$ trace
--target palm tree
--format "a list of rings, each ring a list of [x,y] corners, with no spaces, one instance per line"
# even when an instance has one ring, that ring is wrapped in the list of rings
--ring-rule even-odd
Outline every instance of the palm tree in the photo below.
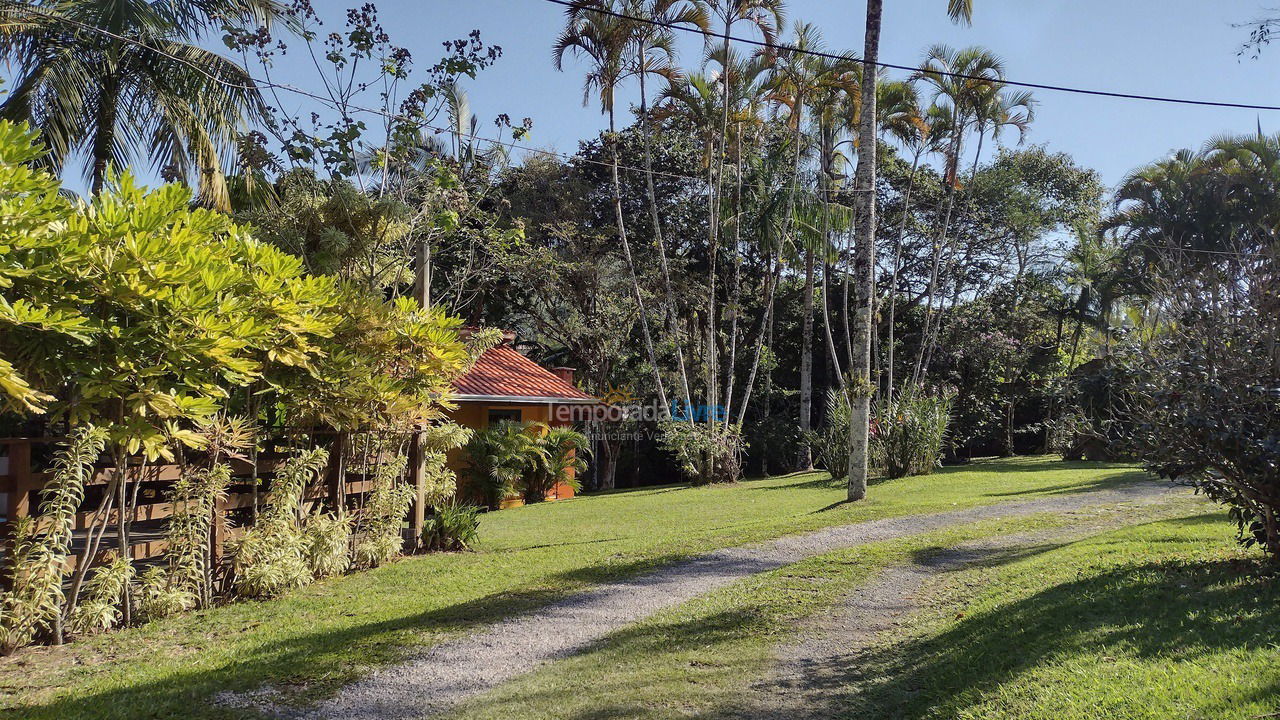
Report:
[[[629,271],[633,294],[638,310],[643,342],[653,374],[659,401],[663,407],[669,407],[661,370],[658,362],[635,264],[628,239],[622,208],[615,112],[616,89],[628,73],[628,60],[635,37],[631,20],[594,12],[579,12],[578,7],[568,9],[566,27],[553,48],[553,61],[557,70],[563,70],[563,59],[567,52],[590,59],[591,66],[584,79],[584,105],[588,104],[592,91],[597,91],[602,110],[608,117],[608,142],[611,154],[612,200],[619,239]]]
[[[877,125],[877,65],[883,6],[883,0],[868,0],[867,4],[863,59],[862,108],[859,132],[858,165],[855,181],[855,190],[863,190],[858,196],[863,208],[862,221],[857,234],[855,268],[857,284],[857,323],[854,336],[855,362],[851,370],[855,384],[851,393],[850,454],[847,497],[851,501],[865,498],[868,476],[868,450],[871,391],[870,381],[872,316],[875,281],[876,201],[874,189],[876,185]],[[972,15],[972,0],[948,0],[947,9],[953,21],[970,22]]]
[[[886,326],[887,330],[884,391],[888,397],[895,390],[895,329],[899,274],[901,267],[901,248],[910,214],[912,196],[920,161],[925,155],[941,152],[949,142],[951,113],[936,105],[932,105],[921,114],[918,110],[913,123],[898,136],[899,141],[912,152],[912,163],[907,188],[904,195],[902,214],[897,234],[894,240],[891,277],[889,285],[889,305]]]
[[[876,111],[878,115],[877,125],[881,133],[889,136],[903,144],[908,144],[919,134],[922,123],[917,92],[912,81],[899,81],[877,78],[877,96]],[[845,124],[842,129],[852,134],[846,142],[857,148],[857,134],[861,112],[861,94],[860,90],[848,95],[842,113]],[[852,274],[847,267],[843,274],[841,312],[849,366],[853,366],[852,324],[849,317],[850,278]],[[852,262],[852,223],[850,223],[849,241],[843,251],[848,261]],[[858,82],[862,82],[860,63],[857,67]]]
[[[717,280],[717,262],[720,246],[720,226],[722,221],[721,196],[724,168],[728,155],[729,122],[732,103],[730,95],[735,82],[731,74],[733,67],[727,62],[730,57],[730,36],[734,25],[745,22],[756,30],[767,44],[772,44],[784,19],[784,0],[707,0],[711,11],[721,21],[722,35],[721,55],[725,60],[719,80],[721,88],[721,117],[716,168],[708,167],[709,200],[708,207],[709,235],[709,269],[706,318],[706,384],[708,398],[712,397],[717,387],[717,373],[719,360],[715,332]]]
[[[927,289],[925,318],[913,374],[913,383],[923,379],[926,363],[925,351],[934,335],[935,301],[945,257],[953,257],[954,251],[944,253],[954,207],[958,181],[959,166],[965,132],[982,115],[989,113],[988,107],[999,90],[1004,71],[1003,62],[993,54],[979,46],[957,50],[944,45],[936,45],[929,48],[918,76],[934,87],[934,103],[950,112],[950,147],[945,151],[943,178],[945,190],[942,202],[946,205],[939,234],[933,245],[930,278]]]
[[[674,84],[682,76],[675,64],[676,53],[673,28],[686,27],[707,31],[709,22],[705,0],[624,0],[623,6],[617,9],[622,14],[648,22],[636,21],[631,24],[632,37],[629,46],[635,56],[628,60],[632,65],[628,74],[634,74],[639,81],[640,101],[638,119],[642,140],[647,201],[663,286],[668,332],[675,333],[675,299],[653,179],[652,158],[652,132],[648,102],[648,80],[653,76]],[[675,346],[680,385],[686,407],[693,405],[683,348],[677,339]],[[568,9],[571,16],[588,13],[595,9],[614,10],[612,0],[597,0]]]
[[[125,168],[143,155],[167,177],[194,180],[202,205],[230,210],[225,174],[237,162],[236,139],[244,127],[265,117],[267,109],[252,77],[237,63],[200,47],[198,43],[225,25],[264,25],[288,13],[277,0],[38,0],[24,3],[8,3],[0,13],[0,53],[18,69],[11,93],[0,108],[0,117],[32,123],[40,131],[49,151],[44,161],[57,173],[81,152],[88,158],[85,173],[93,193],[102,190],[110,167]]]
[[[786,220],[792,224],[802,172],[801,160],[808,142],[804,132],[805,112],[813,95],[819,91],[826,73],[834,71],[836,66],[819,63],[819,57],[808,53],[824,51],[821,33],[812,25],[797,21],[793,28],[793,37],[786,50],[779,53],[772,72],[772,98],[779,107],[787,109],[786,122],[792,133],[793,167],[789,205]],[[803,439],[811,428],[812,392],[812,378],[813,312],[815,296],[815,248],[810,244],[795,243],[795,247],[804,249],[804,281],[801,367],[800,372],[799,427]],[[800,468],[812,468],[812,453],[808,440],[801,440],[797,463]]]

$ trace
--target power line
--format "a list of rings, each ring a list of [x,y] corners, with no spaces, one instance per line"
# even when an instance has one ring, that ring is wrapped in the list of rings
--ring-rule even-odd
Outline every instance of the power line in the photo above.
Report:
[[[32,15],[58,21],[154,52],[187,66],[214,82],[237,89],[255,90],[259,87],[269,87],[304,96],[340,112],[345,111],[334,99],[295,86],[257,78],[245,73],[256,85],[239,84],[213,74],[189,60],[131,38],[71,19],[42,12],[20,3],[13,3]],[[523,145],[516,142],[470,134],[461,137],[566,160],[583,162],[613,168],[613,162],[593,160],[580,156]],[[1131,245],[1172,252],[1229,255],[1240,257],[1270,257],[1261,253],[1254,253],[1184,248],[1171,248],[1135,243]],[[619,164],[618,169],[701,183],[707,181],[705,177],[652,170]],[[821,195],[808,188],[792,185],[774,187],[756,183],[742,184],[744,188],[770,189],[800,192],[816,197]],[[405,120],[404,116],[389,113],[383,110],[348,103],[350,109],[394,120]],[[730,40],[828,57],[834,56],[729,36]],[[620,17],[667,27],[672,26],[608,11],[596,10]],[[418,121],[419,126],[439,132],[455,132],[451,129]],[[546,0],[558,4],[573,7],[583,7],[567,0]],[[836,192],[867,192],[854,188],[846,188]],[[1216,104],[1197,101],[1169,101],[1174,102],[1185,102],[1199,104]],[[1256,109],[1280,109],[1257,105]],[[0,27],[14,27],[15,23],[6,23]],[[1255,107],[1251,106],[1230,105],[1234,107]],[[956,74],[950,74],[959,77],[970,77]],[[1080,90],[1074,92],[1090,92]]]
[[[406,116],[347,102],[345,108],[332,98],[291,85],[245,74],[255,85],[247,85],[234,82],[213,74],[191,61],[140,41],[82,22],[43,12],[19,3],[13,3],[32,15],[57,21],[153,52],[185,65],[208,79],[225,87],[243,90],[257,90],[261,88],[271,88],[303,96],[341,113],[347,109],[396,121],[411,119]],[[520,144],[516,142],[467,133],[460,137],[570,161],[576,161],[612,168],[612,163]],[[654,170],[620,164],[617,169],[703,183],[706,177]],[[798,192],[818,196],[812,189],[795,185],[772,186],[756,183],[746,183],[743,188],[769,189]],[[441,133],[455,132],[454,130],[418,120],[412,120],[417,126]],[[835,193],[864,192],[851,188],[843,188]],[[9,23],[0,27],[13,27],[19,24]]]
[[[1187,105],[1271,111],[1280,111],[1280,106],[1201,100],[1099,90],[1032,82],[993,78],[962,73],[942,71],[929,71],[931,74],[1003,85],[1083,95]],[[578,10],[584,10],[657,27],[700,35],[708,39],[727,39],[731,41],[778,51],[844,61],[852,60],[848,55],[839,55],[744,37],[706,32],[696,28],[640,17],[597,6],[581,0],[544,0],[554,4]],[[881,68],[901,70],[915,73],[922,70],[918,67],[878,61],[872,64]],[[865,62],[853,57],[854,62]]]

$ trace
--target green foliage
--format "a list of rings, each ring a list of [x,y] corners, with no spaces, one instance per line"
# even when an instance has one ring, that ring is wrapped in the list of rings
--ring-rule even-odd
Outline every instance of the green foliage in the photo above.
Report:
[[[551,427],[541,423],[534,423],[529,429],[545,452],[535,455],[539,463],[532,471],[524,475],[524,494],[526,502],[541,502],[559,484],[563,483],[577,492],[581,489],[580,475],[586,471],[588,466],[583,456],[589,453],[590,442],[586,436],[568,427]]]
[[[875,406],[873,425],[870,438],[872,463],[883,468],[888,477],[894,478],[931,473],[939,465],[950,422],[951,408],[956,394],[952,391],[928,392],[918,386],[906,386],[893,396]]]
[[[366,193],[350,181],[338,179],[322,180],[309,170],[294,170],[277,180],[275,190],[276,200],[263,208],[238,214],[239,218],[252,225],[260,238],[304,260],[310,272],[338,276],[375,289],[403,284],[413,279],[409,263],[413,255],[412,238],[407,238],[413,217],[412,209],[392,198]]]
[[[168,547],[166,551],[167,574],[162,578],[170,591],[190,594],[197,603],[208,603],[212,593],[209,562],[209,546],[216,502],[224,496],[231,479],[231,469],[226,463],[220,463],[211,468],[190,468],[170,489],[169,498],[174,507],[166,532]],[[144,578],[157,583],[161,578],[154,577],[148,578],[144,573]]]
[[[742,474],[742,457],[745,447],[739,426],[721,422],[693,422],[669,420],[661,423],[661,447],[674,456],[681,471],[688,480],[695,485],[736,482]]]
[[[424,501],[426,506],[436,508],[456,497],[458,476],[448,465],[448,451],[464,446],[472,436],[472,430],[450,422],[442,422],[423,427],[420,431],[421,435],[424,479]]]
[[[232,389],[260,382],[271,389],[265,401],[282,400],[291,421],[352,429],[435,419],[453,378],[469,367],[474,351],[455,337],[460,322],[439,308],[423,309],[405,298],[391,302],[333,277],[306,274],[300,259],[256,240],[224,215],[192,208],[189,190],[173,184],[148,192],[126,174],[117,177],[87,206],[73,206],[58,195],[58,179],[25,166],[40,152],[24,129],[0,122],[0,371],[0,386],[9,407],[25,412],[55,411],[77,421],[109,422],[112,442],[149,458],[172,457],[169,442],[196,443],[184,428],[206,421],[228,404]]]
[[[1280,301],[1273,276],[1269,285],[1255,285],[1251,299],[1218,307],[1203,301],[1181,311],[1174,326],[1157,340],[1124,350],[1126,363],[1131,365],[1126,391],[1131,398],[1125,413],[1134,419],[1127,433],[1128,448],[1151,472],[1189,486],[1229,508],[1243,545],[1256,545],[1280,564],[1280,365],[1276,363],[1280,321]]]
[[[153,566],[140,575],[134,592],[138,611],[143,621],[153,621],[193,609],[201,601],[190,585],[175,582],[171,572],[163,566]]]
[[[434,507],[434,512],[426,521],[421,539],[424,548],[430,551],[459,551],[469,549],[478,536],[479,515],[481,510],[478,506],[460,503],[452,500]]]
[[[402,551],[404,543],[402,533],[405,518],[414,499],[415,488],[403,480],[408,458],[401,455],[392,460],[381,463],[374,472],[373,486],[356,518],[354,529],[355,543],[351,565],[358,569],[376,567],[393,558]]]
[[[835,389],[829,389],[826,396],[825,413],[825,424],[821,430],[813,434],[811,441],[819,465],[827,470],[833,478],[845,478],[848,474],[850,406],[844,394]]]
[[[116,554],[110,561],[98,567],[85,586],[85,593],[71,617],[70,627],[76,632],[85,633],[109,630],[117,624],[121,618],[119,607],[128,591],[135,574],[131,559]]]
[[[179,177],[199,185],[202,203],[228,209],[225,175],[239,160],[238,140],[244,126],[269,115],[258,86],[240,64],[206,49],[204,40],[218,31],[266,25],[288,13],[283,3],[246,0],[192,1],[123,4],[107,9],[95,0],[68,0],[64,2],[10,4],[3,12],[6,29],[0,49],[14,84],[0,111],[2,118],[29,120],[41,129],[53,150],[46,161],[59,173],[73,160],[82,160],[93,190],[97,190],[110,163],[122,166],[145,159],[169,177]]]
[[[235,593],[247,597],[271,597],[291,588],[304,586],[312,580],[313,572],[305,556],[306,544],[300,514],[306,488],[325,466],[328,460],[328,452],[321,447],[295,455],[288,460],[276,476],[267,500],[267,507],[260,512],[258,520],[230,549],[233,559]]]
[[[351,523],[349,518],[326,514],[310,516],[307,521],[303,530],[303,554],[306,564],[315,578],[322,578],[345,573],[351,565]]]
[[[537,430],[526,423],[503,421],[488,428],[474,432],[465,447],[468,458],[467,476],[470,486],[479,494],[490,509],[498,509],[502,501],[515,494],[522,488],[525,476],[545,468],[548,460],[548,451],[536,436]]]
[[[78,508],[84,497],[84,487],[93,465],[103,450],[106,438],[105,430],[94,426],[83,426],[73,430],[64,448],[55,455],[49,479],[41,491],[39,523],[27,516],[17,522],[0,579],[0,650],[0,654],[6,654],[33,641],[39,632],[52,629],[64,601],[62,584]]]

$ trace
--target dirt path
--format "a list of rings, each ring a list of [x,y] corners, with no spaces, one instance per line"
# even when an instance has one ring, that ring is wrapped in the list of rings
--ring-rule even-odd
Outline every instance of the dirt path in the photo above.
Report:
[[[1046,512],[1066,512],[1090,506],[1129,502],[1159,502],[1177,491],[1160,483],[1144,483],[1124,488],[1010,502],[934,514],[906,516],[833,527],[756,544],[714,551],[623,581],[602,585],[525,615],[504,620],[472,635],[431,647],[403,664],[380,669],[307,712],[287,712],[275,707],[272,689],[222,699],[227,704],[307,720],[395,720],[428,717],[547,663],[573,654],[620,628],[754,574],[768,571],[820,554],[864,544],[914,535],[972,522]]]
[[[811,720],[844,716],[850,675],[857,667],[862,652],[877,643],[907,615],[928,605],[921,593],[937,586],[945,574],[983,564],[1008,561],[1036,550],[1041,545],[1055,546],[1135,523],[1184,514],[1187,508],[1172,505],[1136,517],[1130,512],[1118,512],[1101,515],[1084,512],[1078,521],[1049,530],[984,538],[967,542],[910,564],[890,567],[843,599],[834,610],[818,613],[800,622],[793,640],[775,649],[775,663],[763,680],[755,684],[740,700],[743,710],[728,715],[746,720],[771,720],[782,717],[792,720]]]

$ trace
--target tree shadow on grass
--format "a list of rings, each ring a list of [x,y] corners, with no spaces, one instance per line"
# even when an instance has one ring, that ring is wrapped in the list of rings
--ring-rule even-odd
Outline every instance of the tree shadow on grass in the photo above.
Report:
[[[461,708],[483,708],[485,716],[519,718],[529,716],[529,708],[554,709],[551,716],[568,720],[607,720],[642,717],[653,718],[689,715],[686,700],[713,698],[715,689],[758,674],[764,669],[756,655],[720,651],[728,645],[748,641],[762,629],[762,616],[750,606],[688,616],[667,616],[671,619],[626,627],[591,644],[553,673],[540,673],[534,680],[474,698]],[[593,677],[597,669],[626,675],[623,688],[608,678]],[[699,698],[698,688],[706,688],[707,697]]]
[[[828,704],[812,709],[811,717],[888,717],[910,719],[968,716],[1010,682],[1033,670],[1071,658],[1115,656],[1163,664],[1204,661],[1213,655],[1247,648],[1260,649],[1276,641],[1275,627],[1280,626],[1280,589],[1272,581],[1241,573],[1246,565],[1234,560],[1174,560],[1123,566],[1049,587],[1031,596],[965,617],[956,625],[939,633],[888,646],[877,646],[814,669],[812,681]],[[1229,707],[1253,700],[1270,707],[1280,706],[1280,680],[1266,679],[1261,687],[1222,688],[1225,677],[1212,677],[1226,700],[1205,698],[1203,712],[1222,702]],[[994,554],[977,562],[1006,563],[1052,547]],[[1080,708],[1088,707],[1090,686],[1084,683],[1074,691]],[[1193,688],[1175,702],[1194,703],[1201,699]],[[1220,522],[1220,515],[1207,515],[1182,522]]]
[[[982,495],[989,497],[1015,497],[1031,495],[1060,495],[1114,489],[1145,483],[1161,483],[1167,486],[1172,486],[1166,481],[1160,480],[1143,471],[1130,469],[1129,471],[1084,481],[1062,483],[1057,485],[1006,491],[988,492]]]
[[[78,692],[41,704],[0,712],[1,716],[35,720],[137,720],[157,718],[261,718],[252,710],[217,703],[219,693],[246,693],[266,687],[282,692],[291,702],[318,702],[339,687],[368,673],[368,664],[354,665],[350,660],[353,650],[374,666],[402,661],[424,645],[423,632],[444,636],[473,630],[550,605],[586,587],[643,573],[679,559],[673,556],[573,570],[555,575],[548,584],[571,583],[575,586],[567,590],[540,589],[498,593],[421,613],[339,629],[318,631],[275,640],[268,629],[261,630],[261,643],[246,646],[233,662],[216,667],[180,666],[161,678],[135,680],[117,668],[112,689],[95,692]],[[230,628],[211,628],[206,637],[216,641],[213,632],[234,633]],[[127,631],[116,636],[117,642],[130,643]],[[344,608],[336,603],[330,612],[340,615]]]

